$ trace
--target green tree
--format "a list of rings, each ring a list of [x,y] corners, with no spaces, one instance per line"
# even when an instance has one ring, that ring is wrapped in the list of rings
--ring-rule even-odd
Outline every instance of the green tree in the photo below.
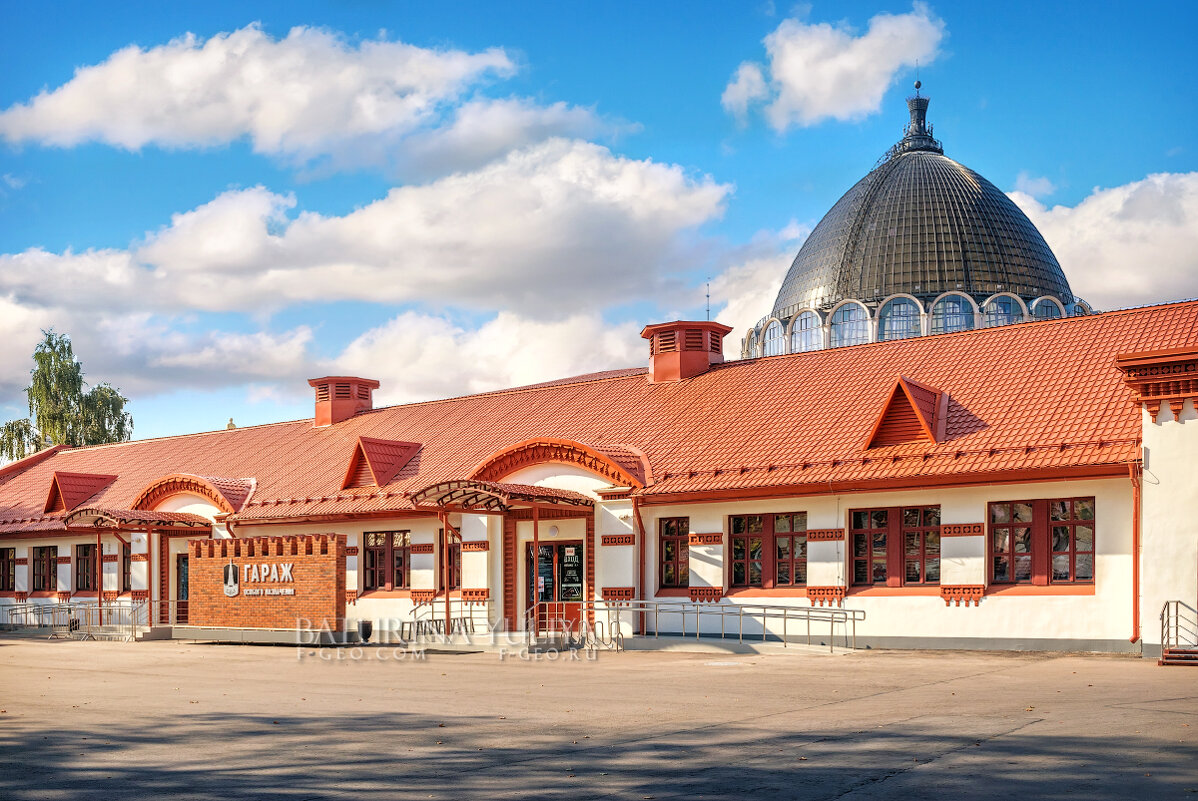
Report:
[[[31,383],[26,389],[29,408],[29,418],[6,422],[0,430],[0,457],[7,460],[20,458],[53,445],[79,446],[129,441],[133,428],[132,416],[123,409],[128,400],[106,382],[87,389],[82,366],[75,358],[69,336],[43,330],[44,339],[36,346],[33,356],[35,366],[31,373]]]

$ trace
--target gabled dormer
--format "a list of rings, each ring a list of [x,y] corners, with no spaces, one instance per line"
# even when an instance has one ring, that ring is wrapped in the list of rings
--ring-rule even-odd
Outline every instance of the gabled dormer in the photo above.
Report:
[[[61,512],[70,512],[111,484],[118,476],[112,475],[77,473],[54,471],[52,481],[44,509],[44,513]]]
[[[407,465],[421,448],[421,444],[408,442],[359,437],[352,453],[341,489],[375,486],[383,487],[401,470]]]
[[[878,416],[866,442],[866,449],[870,448],[916,442],[936,443],[945,439],[945,421],[948,396],[939,390],[906,377],[899,377]]]

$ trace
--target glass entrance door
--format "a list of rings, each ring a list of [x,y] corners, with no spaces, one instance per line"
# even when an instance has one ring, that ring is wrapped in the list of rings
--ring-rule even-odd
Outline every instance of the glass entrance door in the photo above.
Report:
[[[541,543],[539,547],[539,558],[534,572],[532,543],[528,543],[526,551],[526,574],[529,578],[526,590],[527,605],[531,606],[534,599],[543,604],[537,612],[544,622],[559,622],[573,626],[577,624],[581,616],[581,603],[584,599],[584,571],[583,546],[581,541]]]
[[[189,574],[189,563],[188,554],[177,554],[176,559],[176,595],[177,607],[176,622],[180,624],[186,624],[188,620]]]

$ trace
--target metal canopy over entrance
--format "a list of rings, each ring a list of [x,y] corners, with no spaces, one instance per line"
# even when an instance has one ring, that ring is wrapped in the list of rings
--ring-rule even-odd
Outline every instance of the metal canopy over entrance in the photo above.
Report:
[[[530,485],[472,480],[455,480],[435,484],[412,494],[411,501],[418,506],[432,506],[485,513],[500,514],[521,508],[570,507],[593,509],[594,501],[586,495],[573,491]]]
[[[177,529],[182,530],[211,529],[212,521],[197,514],[178,512],[162,512],[138,510],[85,507],[74,511],[64,517],[64,524],[69,528],[108,528],[142,530],[147,529]]]

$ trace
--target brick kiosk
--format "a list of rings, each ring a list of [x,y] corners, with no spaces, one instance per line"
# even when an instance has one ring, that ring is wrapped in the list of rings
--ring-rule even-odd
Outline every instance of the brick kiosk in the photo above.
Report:
[[[239,640],[263,639],[246,630],[293,631],[300,629],[341,631],[345,618],[346,558],[346,537],[340,533],[295,536],[242,538],[194,541],[189,546],[191,565],[189,628],[240,630],[243,635],[229,638]]]

